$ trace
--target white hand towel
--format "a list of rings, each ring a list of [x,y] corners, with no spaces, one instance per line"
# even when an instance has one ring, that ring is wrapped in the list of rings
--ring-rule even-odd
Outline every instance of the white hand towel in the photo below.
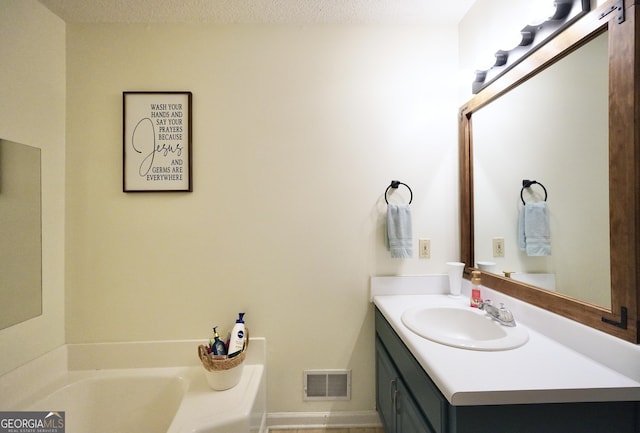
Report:
[[[528,256],[547,256],[551,255],[550,226],[548,208],[546,202],[537,202],[535,203],[529,203],[525,204],[521,211],[518,225],[519,233],[518,239],[520,248],[525,250]]]
[[[387,245],[392,258],[411,258],[413,254],[412,249],[412,228],[410,208],[408,204],[400,205],[392,204],[388,204],[387,215]]]

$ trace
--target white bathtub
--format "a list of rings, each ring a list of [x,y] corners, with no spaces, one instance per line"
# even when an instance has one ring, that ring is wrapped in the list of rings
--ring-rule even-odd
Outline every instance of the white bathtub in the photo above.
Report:
[[[240,381],[235,387],[225,391],[216,391],[209,389],[202,366],[126,368],[112,368],[88,370],[67,370],[36,391],[25,397],[5,398],[6,394],[0,397],[0,410],[65,411],[66,433],[245,433],[266,431],[266,378],[264,364],[251,362],[253,357],[247,356]],[[81,356],[88,357],[84,346]],[[20,385],[13,383],[14,392]],[[104,353],[89,355],[89,359]],[[252,341],[252,346],[259,346],[256,341]],[[197,356],[194,348],[191,356]],[[79,363],[87,363],[87,358]]]

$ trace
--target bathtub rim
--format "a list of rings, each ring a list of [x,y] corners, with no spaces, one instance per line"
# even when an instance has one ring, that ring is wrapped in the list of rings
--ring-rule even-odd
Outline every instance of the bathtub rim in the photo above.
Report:
[[[0,377],[0,410],[10,410],[23,406],[26,401],[34,401],[34,396],[63,382],[69,373],[96,370],[158,369],[182,367],[202,367],[197,354],[197,346],[203,343],[202,339],[147,341],[69,344],[63,345],[5,374]],[[266,339],[262,337],[252,337],[245,361],[245,365],[257,364],[266,366]],[[167,356],[157,356],[163,353]]]

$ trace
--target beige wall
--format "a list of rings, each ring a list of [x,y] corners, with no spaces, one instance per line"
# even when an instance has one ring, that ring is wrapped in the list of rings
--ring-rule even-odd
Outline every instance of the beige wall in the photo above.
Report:
[[[0,331],[0,375],[64,343],[64,238],[65,102],[65,24],[35,0],[3,0],[0,4],[0,60],[0,138],[27,144],[41,149],[42,179],[42,233],[43,255],[42,259],[43,315]]]
[[[455,26],[446,27],[130,25],[67,25],[68,86],[67,201],[67,342],[209,338],[211,326],[230,327],[238,311],[244,311],[252,334],[268,338],[269,411],[368,410],[374,409],[374,366],[372,305],[367,302],[370,275],[441,273],[446,261],[458,258],[456,90],[457,35]],[[193,92],[194,192],[122,194],[122,94],[126,90],[188,90]],[[403,180],[413,188],[414,237],[431,238],[432,260],[407,260],[390,260],[383,243],[384,191],[391,179]],[[352,368],[352,401],[336,403],[302,403],[302,374],[308,368]]]

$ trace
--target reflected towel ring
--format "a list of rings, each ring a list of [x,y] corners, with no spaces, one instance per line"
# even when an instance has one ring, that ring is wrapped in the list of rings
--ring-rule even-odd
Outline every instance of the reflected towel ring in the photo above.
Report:
[[[390,185],[389,185],[385,191],[385,201],[388,205],[389,203],[387,198],[387,194],[390,188],[396,189],[400,186],[398,185],[403,185],[408,189],[410,193],[410,197],[409,204],[411,204],[413,196],[411,188],[406,184],[402,182],[396,180],[392,180]]]
[[[535,180],[526,180],[526,179],[522,181],[522,187],[520,195],[523,205],[526,205],[525,201],[523,197],[523,192],[525,188],[529,188],[531,185],[536,184],[540,185],[544,191],[545,195],[544,200],[546,203],[548,195],[546,188],[540,183]]]

